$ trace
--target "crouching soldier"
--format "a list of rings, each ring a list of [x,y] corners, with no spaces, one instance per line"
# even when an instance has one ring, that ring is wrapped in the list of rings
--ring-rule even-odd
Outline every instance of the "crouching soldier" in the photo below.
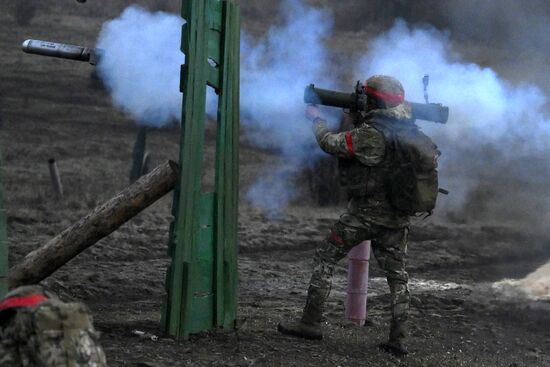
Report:
[[[105,355],[99,343],[99,337],[92,324],[92,319],[86,306],[80,303],[65,303],[39,286],[24,286],[16,289],[7,294],[5,298],[0,301],[0,367],[107,367]]]
[[[405,263],[410,216],[420,212],[430,212],[434,208],[438,190],[437,175],[437,159],[439,152],[431,140],[415,125],[410,105],[404,101],[404,91],[400,82],[390,76],[374,76],[369,78],[362,90],[367,96],[367,111],[359,112],[354,128],[347,132],[333,133],[329,131],[316,106],[307,106],[306,117],[313,121],[315,136],[321,148],[326,152],[341,158],[340,173],[349,197],[347,210],[334,225],[327,239],[315,252],[313,272],[309,286],[306,303],[301,320],[294,322],[281,322],[277,328],[282,333],[310,339],[322,339],[321,322],[325,303],[330,293],[334,266],[355,246],[366,240],[372,240],[372,250],[379,265],[385,273],[390,290],[392,316],[388,342],[381,345],[386,351],[400,356],[408,353],[404,341],[407,334],[407,322],[410,298]]]

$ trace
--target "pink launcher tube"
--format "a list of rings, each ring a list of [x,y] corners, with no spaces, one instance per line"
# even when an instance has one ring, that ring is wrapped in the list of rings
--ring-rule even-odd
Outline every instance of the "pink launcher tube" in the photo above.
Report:
[[[369,272],[370,246],[370,241],[365,241],[354,247],[348,254],[348,270],[347,281],[348,279],[345,313],[346,319],[351,321],[359,325],[363,325],[366,319],[367,309],[366,311]]]

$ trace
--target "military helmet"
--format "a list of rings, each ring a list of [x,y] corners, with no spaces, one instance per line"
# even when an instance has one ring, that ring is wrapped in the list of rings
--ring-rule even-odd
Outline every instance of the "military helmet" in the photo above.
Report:
[[[390,76],[380,75],[375,75],[366,80],[364,87],[364,90],[368,97],[373,98],[381,108],[388,108],[395,107],[404,102],[404,89],[401,83],[396,79]]]

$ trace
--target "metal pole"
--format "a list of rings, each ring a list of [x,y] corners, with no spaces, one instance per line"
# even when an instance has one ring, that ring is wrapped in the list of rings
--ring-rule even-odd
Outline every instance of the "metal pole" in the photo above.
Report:
[[[369,272],[370,246],[370,241],[365,241],[354,247],[348,254],[348,279],[347,294],[345,312],[346,319],[351,321],[359,325],[364,325],[367,313],[367,299]]]
[[[59,173],[56,162],[54,158],[50,158],[48,161],[50,176],[53,189],[58,199],[62,199],[64,195],[63,193],[63,189]]]
[[[52,187],[54,192],[58,199],[63,199],[63,185],[61,185],[61,177],[59,177],[59,171],[57,168],[57,163],[56,163],[54,158],[50,158],[49,160],[48,158],[48,166],[50,170],[50,178],[52,182]]]
[[[238,175],[239,87],[239,14],[237,5],[232,1],[206,0],[189,0],[182,3],[182,15],[186,22],[183,28],[182,50],[185,55],[185,64],[182,69],[181,88],[184,93],[180,155],[180,164],[185,173],[180,176],[176,188],[173,207],[174,221],[171,226],[169,251],[172,261],[168,270],[166,285],[167,293],[161,320],[166,333],[179,339],[187,339],[190,334],[217,328],[234,329],[237,306],[237,259]],[[201,179],[203,172],[206,90],[207,86],[212,87],[219,96],[218,107],[215,182],[215,192],[203,192]]]
[[[145,152],[143,159],[141,170],[141,176],[145,175],[150,172],[151,160],[151,155],[149,152]]]

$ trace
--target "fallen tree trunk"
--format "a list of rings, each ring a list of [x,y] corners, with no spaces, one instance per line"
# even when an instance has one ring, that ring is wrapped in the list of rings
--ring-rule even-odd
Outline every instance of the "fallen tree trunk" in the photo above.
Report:
[[[23,285],[35,284],[47,277],[78,254],[113,232],[123,224],[143,210],[158,200],[173,189],[177,181],[178,167],[176,163],[168,161],[141,178],[114,197],[96,208],[89,214],[68,228],[41,247],[31,252],[23,259],[21,263],[14,266],[9,271],[8,282],[10,289]]]

